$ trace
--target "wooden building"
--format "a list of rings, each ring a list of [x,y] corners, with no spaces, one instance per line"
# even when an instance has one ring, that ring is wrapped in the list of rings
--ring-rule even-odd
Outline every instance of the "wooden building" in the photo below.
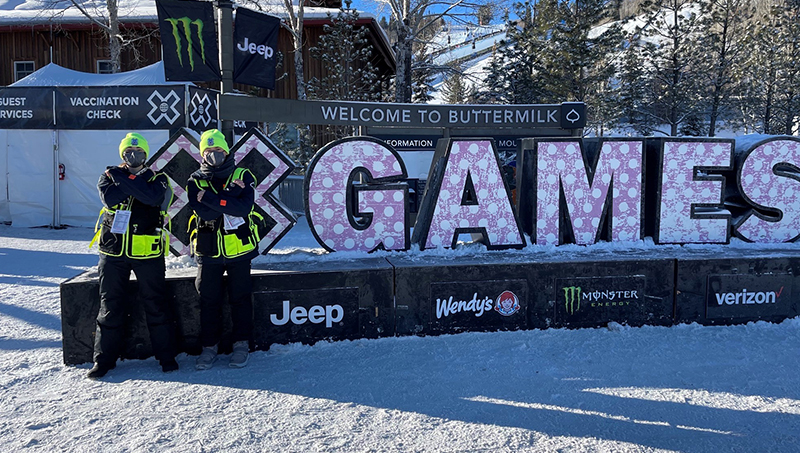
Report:
[[[107,37],[102,29],[73,7],[65,10],[0,9],[0,86],[7,86],[51,62],[78,71],[97,73],[111,72]],[[130,43],[123,48],[121,66],[124,71],[149,65],[161,59],[161,45],[154,0],[119,0],[120,7],[119,18],[121,33]],[[305,39],[304,56],[304,80],[324,75],[325,70],[320,61],[310,57],[309,50],[318,42],[326,23],[330,23],[327,14],[336,15],[342,2],[327,0],[324,7],[306,7],[304,26]],[[267,97],[296,99],[292,38],[288,31],[282,28],[279,37],[279,52],[283,55],[282,66],[278,68],[278,74],[288,74],[278,80],[274,91],[245,86],[236,86],[240,91]],[[386,35],[374,18],[363,15],[357,23],[369,29],[369,40],[373,50],[372,62],[383,78],[392,77],[395,69],[394,55]],[[282,18],[280,1],[272,14]],[[103,10],[104,1],[97,3],[99,12]],[[136,5],[126,9],[129,3]]]

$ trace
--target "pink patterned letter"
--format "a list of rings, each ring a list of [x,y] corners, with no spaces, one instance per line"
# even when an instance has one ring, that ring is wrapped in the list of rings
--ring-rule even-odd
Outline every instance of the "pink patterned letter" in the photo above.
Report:
[[[753,210],[738,223],[735,230],[745,240],[763,243],[777,243],[794,241],[800,234],[800,205],[796,202],[800,193],[800,181],[797,176],[800,171],[800,140],[785,138],[766,142],[749,151],[739,172],[738,180],[742,195],[749,202],[757,207],[777,209],[781,212],[775,217],[769,217]]]
[[[406,183],[388,184],[384,183],[407,178],[407,172],[400,156],[384,142],[370,137],[352,137],[330,143],[321,149],[314,157],[309,165],[306,178],[307,217],[313,234],[321,245],[329,251],[372,251],[382,246],[388,250],[404,250],[408,248],[408,228],[406,202],[408,189]],[[353,184],[359,173],[366,176],[366,184]]]

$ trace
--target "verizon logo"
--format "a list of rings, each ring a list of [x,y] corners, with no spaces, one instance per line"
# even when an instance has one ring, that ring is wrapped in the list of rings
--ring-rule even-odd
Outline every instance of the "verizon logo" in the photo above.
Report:
[[[772,291],[750,292],[744,289],[740,292],[715,293],[716,300],[719,306],[726,305],[738,305],[761,304],[774,304],[780,296],[783,291],[784,287],[781,287],[779,291]]]

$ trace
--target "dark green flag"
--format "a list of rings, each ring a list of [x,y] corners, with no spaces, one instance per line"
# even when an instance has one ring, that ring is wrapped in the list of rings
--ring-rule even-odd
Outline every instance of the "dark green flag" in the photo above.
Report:
[[[219,56],[213,6],[211,2],[180,0],[157,0],[156,4],[162,43],[162,52],[166,81],[220,81]]]

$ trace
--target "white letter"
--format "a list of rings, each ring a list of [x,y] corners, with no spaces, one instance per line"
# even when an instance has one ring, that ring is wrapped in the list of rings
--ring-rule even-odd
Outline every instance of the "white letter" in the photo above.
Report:
[[[271,314],[270,317],[271,322],[275,325],[283,325],[287,323],[289,318],[288,314],[290,305],[290,302],[287,300],[283,300],[283,316],[279,319],[275,314]]]
[[[326,327],[330,328],[334,322],[338,322],[342,320],[344,315],[344,310],[339,304],[331,306],[325,306],[326,314]],[[336,311],[337,315],[333,315],[334,311]]]

